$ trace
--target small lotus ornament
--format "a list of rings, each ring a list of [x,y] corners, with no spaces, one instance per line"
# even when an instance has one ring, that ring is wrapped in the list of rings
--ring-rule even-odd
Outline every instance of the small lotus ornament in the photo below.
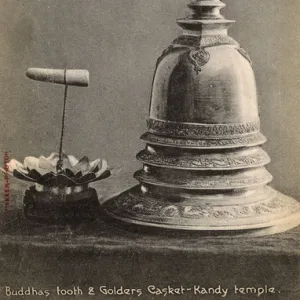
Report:
[[[71,155],[66,155],[63,151],[63,143],[65,128],[65,120],[68,86],[86,87],[89,83],[89,72],[85,70],[55,69],[29,68],[26,73],[29,79],[65,85],[62,112],[60,141],[58,153],[52,153],[49,157],[41,156],[38,158],[30,156],[26,157],[23,163],[13,159],[8,163],[8,173],[21,180],[34,183],[34,184],[26,190],[23,200],[24,215],[29,219],[45,221],[50,223],[75,221],[90,218],[94,219],[98,217],[100,206],[96,190],[89,186],[90,183],[107,178],[116,170],[109,169],[106,161],[102,159],[98,159],[91,161],[85,156],[79,160]]]
[[[58,153],[52,153],[49,157],[41,156],[38,158],[29,156],[24,159],[24,163],[21,163],[14,159],[9,162],[8,165],[9,174],[21,180],[35,183],[35,189],[40,192],[47,191],[56,194],[67,194],[78,193],[87,188],[89,183],[107,178],[112,175],[113,171],[109,169],[106,160],[97,159],[90,162],[88,158],[85,156],[79,160],[71,155],[62,154],[61,159]]]
[[[72,155],[53,153],[49,157],[41,156],[38,158],[31,156],[26,157],[23,163],[13,159],[8,163],[6,172],[14,177],[27,182],[35,184],[26,189],[23,201],[24,214],[26,218],[53,224],[64,222],[76,222],[79,220],[94,219],[98,217],[100,212],[100,206],[96,190],[89,186],[90,183],[105,179],[118,172],[119,168],[109,169],[105,159],[98,159],[91,161],[85,156],[79,160]]]

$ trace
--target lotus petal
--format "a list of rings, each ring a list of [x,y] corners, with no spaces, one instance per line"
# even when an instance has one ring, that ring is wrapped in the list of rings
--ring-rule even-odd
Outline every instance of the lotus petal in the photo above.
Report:
[[[80,170],[79,172],[75,174],[75,179],[78,178],[82,177],[82,173]]]
[[[49,157],[47,157],[47,160],[50,161],[50,162],[54,168],[56,166],[59,159],[59,154],[57,153],[51,153]]]
[[[63,173],[69,178],[70,178],[74,177],[74,173],[69,169],[65,169],[64,171],[63,169]]]
[[[99,170],[99,165],[97,165],[93,171],[93,173],[97,173]]]
[[[83,175],[94,172],[94,169],[98,166],[101,161],[100,159],[97,159],[95,160],[90,163],[89,162],[89,166],[87,170],[83,172]]]
[[[41,179],[42,176],[37,170],[33,169],[29,171],[28,176],[29,177],[33,179],[37,182]]]
[[[107,161],[103,159],[101,162],[101,168],[99,163],[99,165],[98,165],[100,168],[100,170],[96,172],[96,177],[100,176],[102,173],[106,171],[108,167],[107,162]]]
[[[40,155],[38,164],[40,168],[50,171],[54,171],[54,167],[51,162],[52,161],[48,160],[45,156],[41,156]]]
[[[33,182],[36,182],[36,180],[34,180],[34,179],[27,176],[21,173],[16,170],[13,171],[13,175],[16,179],[17,178],[21,180]]]
[[[24,170],[24,173],[28,172],[27,171],[25,166],[21,163],[14,159],[12,159],[8,164],[8,168],[10,172],[14,172],[12,171],[16,169]]]
[[[39,161],[36,157],[30,156],[26,157],[25,157],[24,161],[24,165],[30,169],[30,170],[33,169],[37,169],[39,166]]]
[[[73,167],[68,158],[69,157],[62,157],[63,161],[63,170],[69,169],[69,170],[73,169]]]
[[[29,169],[22,168],[24,167],[21,165],[19,166],[17,166],[15,170],[16,170],[20,173],[24,174],[24,175],[28,176],[29,172]]]
[[[2,173],[8,174],[12,176],[13,176],[12,172],[11,172],[0,167],[0,171],[4,172]]]
[[[51,153],[47,158],[49,161],[50,159],[50,161],[55,159],[59,157],[59,154],[55,152]]]
[[[90,182],[96,179],[96,175],[93,173],[89,173],[85,175],[80,178],[79,178],[75,181],[80,184],[84,184],[85,183]]]
[[[17,165],[21,165],[21,163],[14,159],[12,159],[8,164],[8,168],[11,173],[13,170],[17,168]]]
[[[86,171],[83,175],[83,172],[82,171],[74,170],[75,171],[79,171],[75,174],[75,178],[79,178],[84,175],[87,174],[87,173]],[[88,172],[91,173],[95,173],[99,171],[99,164],[95,166],[95,168]]]
[[[106,160],[97,159],[90,162],[88,158],[84,157],[78,161],[75,156],[62,154],[63,166],[63,170],[57,173],[56,167],[59,160],[59,155],[56,153],[52,153],[49,157],[41,156],[37,158],[29,156],[24,159],[24,165],[16,160],[15,159],[11,160],[8,166],[12,176],[22,180],[38,183],[42,185],[55,186],[74,186],[86,184],[109,177],[113,173],[119,172],[120,168],[114,169],[111,172],[108,168]],[[5,170],[0,168],[4,172],[9,173]]]
[[[95,178],[90,180],[84,183],[87,184],[93,182],[99,181],[107,178],[110,177],[111,174],[109,170],[106,170],[106,171],[99,176],[100,177],[95,177]]]
[[[37,174],[38,172],[41,176],[46,174],[50,172],[49,170],[40,168],[41,167],[38,167],[33,169],[27,168],[25,171],[25,173],[29,173],[33,170],[37,171]],[[20,170],[19,167],[17,170],[21,171]],[[22,173],[24,173],[23,171]]]
[[[98,175],[95,181],[97,181],[105,179],[111,176],[111,174],[110,170],[107,170],[103,172],[98,178]]]
[[[94,169],[99,166],[100,163],[101,165],[101,159],[97,159],[91,162],[90,163],[90,172],[94,172]]]
[[[79,162],[78,159],[77,159],[72,155],[68,155],[69,162],[71,163],[72,167],[73,167]]]
[[[87,157],[85,155],[83,158],[79,160],[79,162],[74,166],[74,170],[75,169],[78,171],[86,172],[89,168],[89,161]]]
[[[35,170],[42,176],[50,172],[53,172],[45,169],[37,168],[36,168]]]

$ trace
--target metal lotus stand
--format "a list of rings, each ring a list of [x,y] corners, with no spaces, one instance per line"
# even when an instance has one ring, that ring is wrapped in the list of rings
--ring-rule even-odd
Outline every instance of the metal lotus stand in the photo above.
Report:
[[[23,201],[24,215],[29,219],[48,223],[75,222],[85,219],[94,219],[99,217],[100,207],[96,190],[88,185],[92,182],[104,179],[108,177],[112,174],[105,160],[98,159],[91,161],[85,156],[79,160],[72,155],[68,155],[63,152],[63,142],[65,127],[65,120],[68,86],[88,86],[89,80],[89,72],[85,70],[41,69],[43,68],[31,68],[27,70],[27,75],[30,79],[52,83],[63,84],[65,87],[62,118],[61,133],[58,153],[52,153],[49,157],[41,156],[38,158],[29,156],[24,159],[24,163],[21,163],[14,159],[11,160],[8,165],[9,174],[17,178],[34,184],[26,190]]]
[[[140,183],[106,203],[105,210],[111,216],[124,222],[151,227],[208,232],[216,234],[229,234],[263,235],[285,231],[300,224],[300,205],[297,201],[282,194],[267,185],[273,178],[264,167],[271,161],[261,147],[267,139],[260,133],[260,126],[255,79],[249,56],[236,41],[227,35],[227,30],[234,21],[226,20],[219,12],[225,5],[219,0],[195,0],[188,5],[193,12],[191,16],[176,21],[183,29],[183,33],[166,49],[158,60],[153,82],[148,130],[142,137],[147,147],[136,156],[143,164],[143,169],[136,172],[134,176]]]

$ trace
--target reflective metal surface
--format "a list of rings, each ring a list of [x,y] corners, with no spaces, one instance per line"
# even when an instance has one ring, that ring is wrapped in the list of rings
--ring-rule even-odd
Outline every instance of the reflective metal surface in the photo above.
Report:
[[[127,223],[178,230],[209,231],[227,232],[237,230],[243,230],[245,234],[262,235],[284,231],[300,224],[300,204],[294,199],[287,197],[266,185],[273,179],[264,166],[270,162],[269,157],[261,147],[267,139],[261,134],[255,78],[249,55],[236,41],[227,35],[227,30],[234,21],[226,20],[220,13],[220,9],[225,6],[220,0],[193,0],[189,6],[193,12],[191,16],[177,21],[184,31],[162,54],[158,59],[153,81],[147,132],[141,137],[146,143],[145,149],[138,153],[137,159],[143,163],[143,170],[137,171],[134,176],[140,184],[105,203],[105,209],[108,214]]]

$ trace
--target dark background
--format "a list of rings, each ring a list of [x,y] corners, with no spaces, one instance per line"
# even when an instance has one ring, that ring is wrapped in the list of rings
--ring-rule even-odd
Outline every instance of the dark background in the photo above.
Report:
[[[157,57],[181,31],[174,19],[188,15],[189,11],[186,7],[187,0],[87,0],[83,1],[65,0],[0,0],[0,98],[2,102],[0,109],[0,152],[11,151],[10,156],[20,160],[29,155],[47,155],[58,149],[63,91],[63,86],[31,81],[24,76],[27,67],[82,68],[90,70],[91,79],[89,88],[70,88],[64,149],[77,156],[87,155],[92,158],[104,157],[112,164],[124,164],[126,170],[140,168],[134,156],[144,145],[138,138],[146,129],[151,83]],[[265,147],[272,159],[269,169],[275,178],[273,184],[281,191],[300,198],[300,185],[298,179],[300,164],[299,114],[300,46],[300,3],[296,0],[226,0],[228,6],[222,13],[238,22],[229,32],[251,55],[257,80],[263,133],[270,139]]]

